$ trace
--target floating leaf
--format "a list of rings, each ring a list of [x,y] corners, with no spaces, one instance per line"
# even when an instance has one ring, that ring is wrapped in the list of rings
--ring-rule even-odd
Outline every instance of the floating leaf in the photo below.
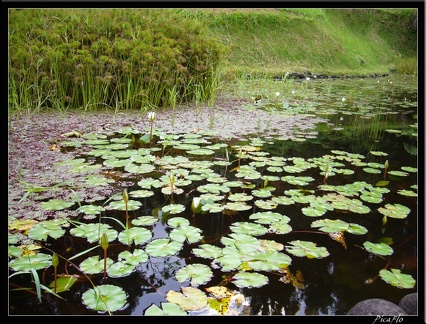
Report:
[[[41,203],[41,207],[45,210],[54,210],[52,211],[62,210],[70,207],[74,205],[76,203],[74,202],[69,202],[59,199],[51,199],[50,201],[44,202]]]
[[[118,236],[118,239],[122,244],[130,246],[133,242],[137,245],[141,245],[151,240],[152,236],[152,231],[145,228],[135,227],[131,227],[131,228],[121,231]]]
[[[181,309],[179,305],[173,303],[163,302],[161,304],[161,308],[154,304],[152,304],[144,311],[144,315],[147,316],[184,316],[189,315],[185,311]]]
[[[107,312],[114,312],[118,310],[122,309],[126,306],[127,298],[126,294],[122,288],[117,286],[111,285],[100,285],[88,290],[82,294],[82,302],[89,308],[98,311],[102,313]]]
[[[249,235],[254,236],[259,236],[263,235],[267,233],[267,228],[259,224],[247,222],[234,222],[230,227],[231,230],[236,233],[240,233]]]
[[[380,277],[386,282],[390,284],[395,287],[408,289],[414,287],[416,282],[411,275],[404,274],[403,275],[399,269],[390,269],[391,271],[385,270],[387,269],[383,269],[379,271],[379,273]]]
[[[51,238],[57,239],[63,236],[64,235],[66,231],[60,226],[63,225],[64,221],[58,220],[52,220],[50,221],[45,221],[38,223],[31,228],[28,232],[28,236],[33,239],[46,241],[48,236],[53,237]]]
[[[96,255],[97,256],[93,256],[86,259],[80,263],[79,267],[84,273],[89,274],[98,274],[103,272],[104,270],[104,258],[100,259],[100,257]],[[112,259],[108,258],[107,257],[106,262],[107,268],[115,262]]]
[[[190,244],[192,244],[198,242],[203,238],[201,234],[202,230],[198,228],[190,225],[183,225],[179,227],[172,230],[169,235],[172,240],[182,243],[186,241]]]
[[[108,238],[108,242],[114,241],[117,237],[118,232],[109,225],[104,223],[98,224],[93,223],[89,224],[81,224],[74,228],[70,229],[70,234],[79,237],[86,237],[89,242],[91,243],[99,241],[103,233],[106,233]]]
[[[208,302],[207,297],[204,292],[203,292],[197,288],[191,287],[181,287],[182,293],[177,292],[172,290],[168,291],[166,297],[169,302],[179,305],[183,310],[197,310],[201,309],[206,306]]]
[[[192,249],[192,253],[197,256],[202,258],[213,259],[217,258],[222,255],[222,249],[216,246],[208,244],[202,244],[197,247],[199,248],[194,248]]]
[[[408,173],[407,172],[399,171],[388,171],[388,175],[391,175],[397,177],[404,177],[408,176]]]
[[[316,258],[320,259],[329,256],[329,253],[325,247],[317,247],[315,243],[309,241],[305,241],[298,240],[289,242],[290,246],[286,246],[286,251],[296,256],[302,257],[306,256],[308,259]]]
[[[45,268],[51,265],[52,256],[47,254],[41,253],[37,253],[39,254],[22,256],[12,260],[9,263],[9,267],[16,271],[29,271],[32,269],[36,270],[40,270]]]
[[[389,181],[382,180],[382,181],[377,182],[376,185],[378,187],[384,187],[388,185],[389,183]]]
[[[264,275],[258,273],[240,272],[233,276],[232,283],[236,285],[236,286],[240,288],[244,288],[261,287],[267,284],[269,281],[268,277]]]
[[[129,264],[124,262],[118,261],[108,266],[107,271],[109,277],[114,278],[120,278],[128,276],[136,270],[136,265]]]
[[[381,170],[369,167],[367,168],[362,169],[365,171],[363,172],[365,172],[373,174],[380,174],[381,172]]]
[[[398,194],[405,196],[412,197],[417,197],[417,193],[413,192],[415,191],[407,190],[398,190]]]
[[[338,220],[323,219],[319,220],[318,220],[311,223],[311,227],[315,228],[319,227],[319,230],[328,233],[342,232],[346,231],[349,227],[349,225],[347,222],[337,219]]]
[[[171,204],[163,207],[162,210],[163,212],[173,214],[177,214],[182,212],[185,210],[185,206],[181,204]]]
[[[160,239],[156,239],[147,244],[145,251],[150,255],[154,257],[164,257],[173,255],[180,251],[182,247],[182,243],[180,242],[172,241],[168,238],[164,238]]]
[[[369,252],[374,254],[386,256],[387,255],[391,255],[393,254],[393,250],[388,244],[384,243],[374,243],[367,241],[363,243],[364,248]]]
[[[140,216],[135,219],[132,220],[132,224],[136,226],[150,226],[156,223],[158,219],[156,217],[150,216]]]
[[[388,217],[400,219],[406,218],[410,212],[411,210],[407,207],[400,204],[387,204],[383,207],[378,208],[378,211],[382,214]]]
[[[180,283],[184,283],[185,281],[190,280],[192,286],[197,286],[205,284],[210,280],[213,275],[211,269],[207,266],[203,264],[191,264],[179,269],[176,273],[176,278]]]
[[[78,279],[78,276],[68,275],[61,275],[56,278],[56,288],[55,292],[58,293],[66,291],[68,291]],[[55,288],[55,281],[52,281],[49,285],[50,288]]]
[[[126,204],[123,199],[118,201],[115,201],[111,202],[107,207],[106,205],[106,209],[111,210],[116,210],[125,211],[126,209]],[[127,203],[127,210],[130,211],[138,210],[142,205],[142,203],[136,200],[129,200]]]
[[[140,249],[134,249],[133,252],[128,251],[124,251],[119,254],[118,256],[118,260],[123,262],[127,264],[135,266],[148,260],[148,254],[144,251]]]
[[[76,210],[85,214],[94,215],[100,214],[101,212],[105,211],[105,208],[101,206],[93,205],[83,205]]]

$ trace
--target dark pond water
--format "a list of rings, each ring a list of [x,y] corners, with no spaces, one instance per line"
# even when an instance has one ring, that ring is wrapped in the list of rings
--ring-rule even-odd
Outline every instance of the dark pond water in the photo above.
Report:
[[[310,114],[322,117],[326,122],[318,124],[315,132],[296,132],[296,138],[287,139],[274,136],[273,129],[265,138],[254,133],[245,140],[231,140],[226,143],[208,137],[209,144],[198,144],[202,147],[216,144],[227,144],[230,165],[208,165],[217,177],[191,181],[188,185],[179,186],[179,182],[189,178],[177,162],[176,184],[184,193],[172,195],[174,204],[184,205],[184,211],[173,214],[161,210],[172,202],[170,196],[162,192],[165,184],[153,189],[153,196],[132,199],[141,202],[141,208],[129,212],[131,220],[146,215],[154,215],[159,220],[147,227],[153,235],[150,241],[169,237],[174,229],[167,221],[175,217],[182,217],[188,220],[190,225],[201,230],[202,239],[193,243],[184,242],[178,252],[164,257],[148,256],[147,260],[139,263],[131,274],[116,278],[103,278],[102,273],[90,275],[92,283],[82,276],[69,290],[60,294],[65,301],[45,293],[40,304],[33,293],[9,290],[10,314],[39,315],[95,315],[99,312],[87,308],[82,302],[82,294],[95,285],[111,284],[121,287],[127,295],[125,309],[115,311],[113,315],[144,315],[146,310],[154,304],[159,307],[166,303],[168,291],[181,292],[181,288],[191,286],[189,280],[180,283],[175,276],[178,271],[188,265],[203,264],[211,269],[211,278],[205,283],[194,286],[203,291],[208,287],[224,286],[244,296],[244,306],[238,313],[254,315],[343,315],[360,300],[371,298],[382,298],[398,304],[402,297],[417,290],[417,283],[411,288],[399,288],[383,280],[378,273],[383,269],[397,269],[417,281],[418,234],[417,167],[417,83],[413,77],[391,77],[393,78],[341,80],[313,80],[308,84],[294,82],[293,89],[284,101],[256,103],[257,108],[291,114]],[[285,278],[283,271],[243,269],[249,272],[256,272],[266,277],[269,283],[255,287],[236,283],[233,278],[241,269],[223,270],[222,264],[194,253],[203,243],[223,248],[223,239],[237,232],[246,232],[235,224],[254,224],[251,215],[268,211],[287,216],[292,229],[282,235],[269,231],[260,235],[252,235],[259,240],[270,240],[283,246],[280,252],[292,258],[287,270],[293,275]],[[231,187],[229,192],[218,192],[225,197],[219,203],[229,203],[230,194],[242,193],[249,194],[255,189],[272,186],[270,197],[257,196],[243,204],[251,207],[247,210],[226,209],[193,216],[191,205],[193,198],[203,195],[202,186],[208,183],[223,183],[216,175],[231,181],[240,181],[246,185],[255,184],[254,188],[241,186]],[[297,192],[306,197],[320,197],[328,194],[358,200],[369,212],[356,212],[341,207],[328,209],[321,215],[312,215],[304,208],[315,205],[310,201],[299,200]],[[56,240],[49,237],[45,245],[69,258],[96,245],[83,237],[76,237],[68,233]],[[331,239],[328,233],[311,226],[313,222],[324,219],[338,220],[368,229],[364,234],[344,233],[344,244]],[[328,255],[320,258],[294,255],[286,248],[294,241],[312,242],[328,251]],[[192,161],[219,161],[227,158],[224,145],[209,154],[191,154],[181,147],[170,150],[168,156],[186,156]],[[138,245],[125,246],[116,240],[109,243],[108,257],[117,261],[121,252],[147,248],[148,242]],[[129,193],[141,189],[137,182],[149,177],[164,180],[164,175],[169,173],[169,165],[160,172],[140,173],[125,180],[134,182],[128,188]],[[377,244],[385,238],[391,239],[392,255],[379,255],[367,251],[364,245],[366,241]],[[409,209],[408,214],[400,218],[388,217],[385,226],[380,208],[397,204]],[[246,150],[241,159],[241,165],[252,165],[262,176],[257,178],[250,173],[245,177],[234,168],[238,165],[239,148]],[[359,197],[374,190],[370,188],[386,188],[379,201],[364,200]],[[29,286],[27,274],[11,278],[12,288]],[[351,197],[338,186],[349,186],[355,183],[364,183],[363,187]],[[125,211],[107,210],[100,215],[125,221]],[[77,266],[90,255],[103,256],[103,250],[99,248],[72,261]],[[47,285],[51,282],[53,269],[39,270],[41,280]],[[59,273],[82,274],[70,264],[66,267],[61,263]],[[271,197],[291,197],[292,203],[271,203]],[[118,231],[122,230],[115,221],[105,217],[104,221]],[[268,157],[280,157],[262,164],[262,154],[255,153],[266,152]],[[327,164],[329,160],[331,168],[325,180],[324,168]],[[96,217],[92,220],[81,218],[82,222],[95,223],[100,219]],[[385,178],[384,174],[386,160],[390,164]],[[308,177],[307,183],[299,182],[299,177]],[[385,186],[376,186],[382,180],[389,181]],[[104,158],[98,157],[96,161],[103,164]],[[96,204],[105,206],[109,203],[103,201]],[[328,207],[336,201],[329,198]],[[266,185],[264,176],[270,176]],[[254,204],[260,200],[267,204]]]

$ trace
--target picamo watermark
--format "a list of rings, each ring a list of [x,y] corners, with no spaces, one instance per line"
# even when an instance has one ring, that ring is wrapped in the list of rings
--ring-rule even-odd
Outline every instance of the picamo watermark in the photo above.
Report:
[[[395,324],[402,323],[404,319],[404,318],[399,315],[397,316],[387,316],[377,315],[375,319],[372,324],[386,323],[387,324]]]

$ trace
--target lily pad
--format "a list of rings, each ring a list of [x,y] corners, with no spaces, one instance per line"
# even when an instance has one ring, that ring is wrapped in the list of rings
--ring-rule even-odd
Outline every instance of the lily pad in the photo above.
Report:
[[[267,284],[268,284],[269,280],[265,275],[257,273],[245,272],[240,272],[233,276],[232,283],[236,285],[237,287],[242,288],[246,288],[261,287]]]
[[[61,199],[51,199],[50,201],[44,202],[41,203],[41,207],[45,210],[49,210],[54,211],[66,209],[74,205],[75,203],[76,202],[71,202],[65,201]]]
[[[52,264],[51,260],[53,256],[46,254],[42,253],[38,253],[34,255],[27,254],[29,255],[19,257],[10,261],[9,263],[9,267],[16,271],[30,271],[31,269],[40,270],[50,266]]]
[[[367,241],[363,243],[364,248],[369,252],[374,254],[386,256],[388,255],[392,255],[393,254],[393,250],[388,244],[384,243],[374,243]]]
[[[82,294],[82,302],[89,308],[97,311],[101,313],[110,312],[114,312],[122,309],[126,306],[127,300],[127,296],[124,290],[120,287],[112,285],[100,285],[88,290]]]
[[[167,292],[166,299],[167,297],[168,302],[176,304],[180,306],[184,310],[192,311],[201,309],[206,306],[208,302],[206,294],[198,288],[190,287],[181,287],[182,293],[171,290]]]
[[[292,241],[288,243],[291,245],[286,246],[286,250],[287,252],[296,256],[302,257],[306,257],[309,259],[316,258],[320,259],[329,256],[329,253],[325,247],[317,247],[316,243],[308,241],[307,241],[295,240],[297,241]]]
[[[399,269],[393,269],[392,267],[391,271],[384,269],[380,270],[379,273],[380,277],[386,282],[392,285],[393,286],[400,288],[409,289],[414,287],[416,282],[411,275],[404,274],[403,275]]]
[[[180,269],[176,273],[176,278],[180,283],[184,283],[185,281],[190,280],[192,286],[197,286],[205,284],[212,278],[213,274],[210,268],[203,264],[190,264]]]
[[[181,242],[172,241],[168,238],[163,238],[159,239],[156,239],[147,244],[145,251],[150,255],[154,257],[162,257],[171,256],[175,254],[180,251],[183,245]]]
[[[154,304],[152,304],[144,311],[144,315],[147,316],[184,316],[189,315],[185,311],[181,309],[179,305],[173,303],[163,302],[161,304],[161,308]]]

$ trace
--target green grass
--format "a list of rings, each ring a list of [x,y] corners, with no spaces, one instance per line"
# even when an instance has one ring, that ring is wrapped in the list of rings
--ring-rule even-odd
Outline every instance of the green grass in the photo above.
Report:
[[[416,57],[417,45],[417,34],[413,24],[416,13],[414,9],[360,9],[356,10],[346,9],[341,10],[331,9],[277,9],[232,11],[228,10],[203,9],[190,12],[194,18],[208,20],[210,32],[229,48],[225,70],[229,73],[269,74],[276,75],[297,71],[304,72],[308,71],[330,75],[351,75],[385,73],[395,69],[397,61],[402,57]],[[365,63],[360,65],[360,59]]]
[[[9,111],[37,112],[48,107],[66,112],[70,109],[121,111],[131,109],[154,110],[158,107],[173,107],[188,101],[206,102],[213,106],[215,94],[220,89],[222,81],[236,80],[249,74],[259,78],[268,78],[294,72],[334,75],[352,75],[363,76],[393,72],[417,74],[417,33],[413,23],[416,16],[415,9],[163,9],[62,9],[34,10],[9,10]]]

